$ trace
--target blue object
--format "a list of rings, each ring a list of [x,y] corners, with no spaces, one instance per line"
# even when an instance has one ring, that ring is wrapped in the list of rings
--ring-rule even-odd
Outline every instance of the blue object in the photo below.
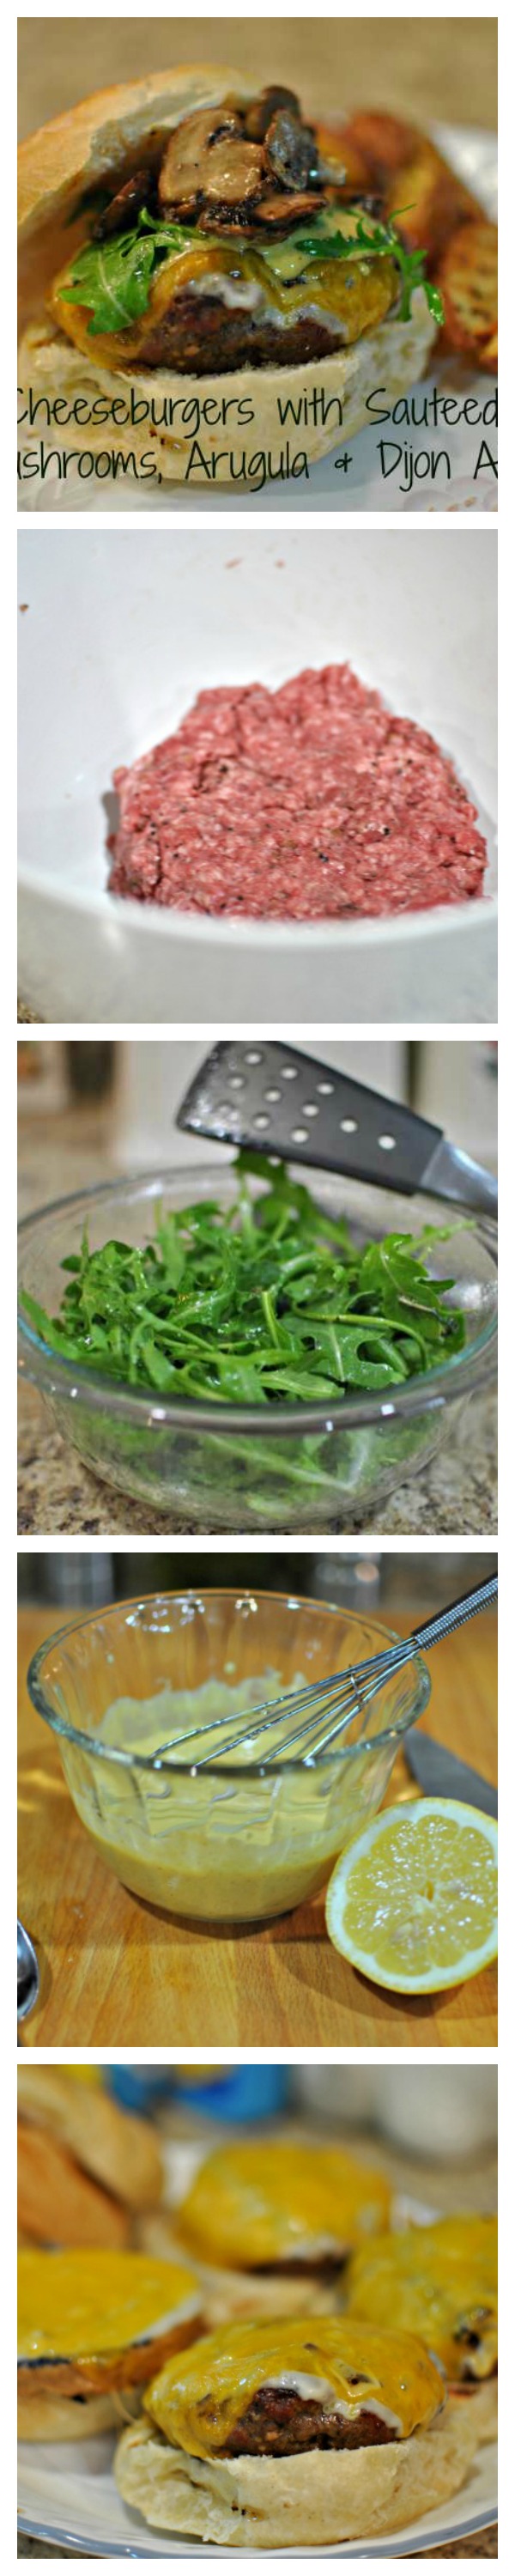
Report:
[[[185,2072],[177,2079],[172,2068],[140,2068],[118,2065],[105,2068],[105,2080],[114,2097],[128,2109],[147,2114],[165,2100],[176,2098],[225,2122],[229,2119],[242,2125],[272,2118],[284,2107],[288,2091],[288,2070],[278,2065],[248,2065],[229,2066],[217,2081],[210,2083],[208,2078],[196,2083],[192,2071],[191,2084]]]

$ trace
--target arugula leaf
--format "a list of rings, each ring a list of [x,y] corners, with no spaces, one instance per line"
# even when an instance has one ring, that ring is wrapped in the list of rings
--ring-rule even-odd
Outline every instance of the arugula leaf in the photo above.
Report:
[[[74,255],[67,278],[60,287],[61,301],[89,310],[88,335],[97,336],[127,328],[147,311],[154,275],[162,261],[199,247],[195,232],[171,221],[154,218],[143,208],[134,228],[101,241],[88,243]],[[259,241],[259,262],[281,271],[281,253],[286,254],[286,273],[300,276],[311,261],[390,257],[398,264],[401,281],[401,318],[409,319],[413,289],[422,285],[430,311],[440,323],[445,319],[438,289],[425,279],[423,251],[408,252],[395,228],[396,217],[383,224],[358,215],[353,232],[349,235],[336,228],[330,231],[330,216],[321,212],[308,231],[294,230],[285,243]],[[221,236],[201,235],[202,247],[220,254]],[[239,262],[242,266],[246,250],[253,247],[242,239],[239,249]]]
[[[440,326],[444,323],[445,316],[443,301],[438,288],[426,278],[424,271],[425,253],[423,249],[408,251],[396,229],[397,221],[411,208],[403,208],[392,214],[389,225],[392,253],[400,270],[402,289],[400,314],[402,319],[409,319],[411,310],[411,299],[415,288],[422,286],[429,310]]]
[[[305,254],[306,259],[328,260],[345,259],[351,261],[360,256],[369,260],[388,256],[394,260],[399,269],[402,289],[400,319],[410,319],[412,295],[417,287],[423,287],[429,309],[439,323],[444,323],[444,307],[438,290],[424,275],[424,250],[409,251],[396,230],[397,214],[384,223],[371,221],[359,215],[352,234],[346,235],[338,229],[326,232],[322,222],[317,233],[316,222],[310,232],[297,234],[293,237],[298,254]],[[404,207],[399,213],[399,217],[410,210]]]
[[[92,336],[123,330],[147,310],[154,273],[162,260],[183,252],[193,245],[193,236],[175,224],[163,223],[153,219],[144,209],[135,228],[102,241],[86,244],[75,256],[70,266],[69,277],[60,288],[61,299],[67,303],[83,306],[91,312],[88,330]]]
[[[465,1341],[465,1318],[448,1300],[454,1281],[432,1277],[427,1265],[431,1241],[444,1240],[452,1229],[430,1227],[421,1241],[397,1232],[359,1246],[344,1221],[319,1207],[306,1185],[292,1180],[286,1168],[256,1154],[241,1153],[236,1169],[236,1196],[228,1208],[215,1200],[198,1202],[166,1215],[158,1211],[155,1238],[138,1248],[113,1239],[91,1253],[85,1235],[80,1254],[68,1254],[61,1264],[66,1277],[59,1313],[51,1318],[31,1295],[21,1297],[25,1312],[38,1337],[64,1358],[118,1383],[218,1403],[269,1405],[285,1397],[293,1402],[334,1400],[356,1387],[370,1390],[405,1383],[458,1351]],[[264,1181],[263,1195],[251,1199],[248,1187],[249,1170]]]

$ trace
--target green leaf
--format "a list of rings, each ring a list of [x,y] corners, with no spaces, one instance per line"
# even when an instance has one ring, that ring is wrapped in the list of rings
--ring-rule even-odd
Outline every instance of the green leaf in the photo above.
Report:
[[[74,256],[59,294],[64,302],[85,308],[89,314],[88,333],[91,337],[122,331],[141,318],[148,309],[153,281],[161,263],[199,247],[195,231],[150,215],[144,208],[133,228],[99,241],[86,243]],[[396,229],[396,217],[383,224],[358,214],[353,233],[345,235],[327,209],[305,230],[302,226],[282,242],[241,243],[239,257],[244,262],[246,248],[259,249],[260,261],[285,280],[304,274],[312,261],[370,261],[390,256],[399,267],[401,283],[401,318],[409,318],[414,288],[422,285],[430,311],[439,323],[445,318],[439,291],[425,279],[423,251],[408,251]],[[202,247],[220,253],[220,236],[201,235]],[[245,1168],[252,1170],[252,1158],[248,1156]]]
[[[153,243],[125,234],[103,244],[93,244],[77,255],[70,273],[60,291],[63,302],[87,308],[90,315],[88,330],[91,336],[123,330],[146,311],[155,263]]]
[[[156,222],[144,211],[135,228],[99,242],[91,242],[78,251],[70,265],[69,277],[59,289],[63,301],[86,308],[90,314],[88,329],[91,336],[123,330],[144,314],[148,307],[153,276],[162,259],[183,253],[192,243],[192,235],[176,225]]]
[[[303,263],[307,269],[311,261],[373,262],[379,258],[391,257],[399,269],[401,286],[400,319],[410,319],[412,297],[416,287],[422,287],[430,311],[440,324],[444,319],[444,309],[438,290],[425,277],[424,251],[407,249],[397,229],[397,223],[410,209],[404,208],[383,223],[358,214],[352,233],[346,234],[335,221],[333,209],[333,231],[329,230],[332,215],[328,211],[315,218],[309,230],[300,229],[289,236],[287,244],[273,244],[263,250],[262,256],[277,274],[287,276],[302,275]]]
[[[86,1234],[79,1253],[66,1254],[62,1265],[66,1278],[59,1313],[53,1318],[26,1292],[21,1301],[37,1336],[62,1358],[122,1384],[216,1403],[272,1405],[278,1401],[333,1403],[355,1387],[372,1390],[405,1382],[452,1356],[464,1345],[466,1320],[458,1306],[449,1303],[454,1281],[433,1276],[428,1266],[433,1244],[448,1238],[450,1227],[430,1228],[419,1241],[398,1232],[364,1244],[353,1242],[346,1221],[319,1206],[306,1185],[292,1181],[286,1167],[254,1154],[239,1158],[236,1195],[230,1204],[202,1200],[164,1216],[159,1210],[154,1240],[137,1248],[114,1239],[90,1253]],[[249,1171],[264,1182],[263,1192],[252,1197],[248,1188]]]

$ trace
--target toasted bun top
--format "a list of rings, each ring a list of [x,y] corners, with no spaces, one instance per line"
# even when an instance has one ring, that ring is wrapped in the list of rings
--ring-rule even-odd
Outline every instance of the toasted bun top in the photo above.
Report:
[[[81,2166],[127,2207],[138,2209],[154,2205],[161,2195],[163,2172],[160,2151],[150,2124],[135,2115],[123,2112],[103,2091],[81,2086],[67,2071],[41,2066],[26,2066],[18,2069],[18,2106],[20,2118],[49,2133],[73,2154]]]
[[[194,2316],[201,2311],[198,2285],[186,2268],[133,2251],[120,2252],[84,2249],[59,2253],[23,2250],[18,2256],[18,2353],[20,2361],[38,2363],[50,2358],[85,2360],[126,2350],[136,2342],[161,2333],[181,2316]]]
[[[339,2317],[230,2323],[166,2363],[145,2394],[146,2411],[172,2444],[206,2461],[220,2453],[261,2388],[276,2383],[298,2385],[301,2399],[319,2383],[321,2397],[329,2391],[343,2405],[350,2424],[367,2408],[385,2414],[394,2435],[405,2440],[417,2427],[429,2425],[443,2404],[445,2391],[443,2375],[418,2338],[389,2333]]]
[[[24,139],[19,151],[18,221],[21,228],[65,205],[75,191],[98,185],[105,176],[116,172],[153,127],[171,128],[196,110],[225,99],[228,94],[244,101],[252,97],[254,87],[228,66],[208,65],[185,66],[149,75],[139,81],[118,84],[94,94]]]
[[[421,2334],[444,2364],[450,2378],[487,2377],[495,2368],[497,2357],[497,2219],[489,2216],[456,2216],[429,2226],[412,2226],[401,2233],[377,2238],[353,2256],[344,2284],[348,2313],[382,2324],[395,2314],[396,2324]]]
[[[120,2201],[83,2170],[68,2150],[47,2131],[21,2120],[18,2124],[18,2216],[20,2236],[40,2244],[121,2247],[130,2241],[132,2219]]]
[[[357,2245],[363,2235],[388,2224],[392,2191],[385,2175],[359,2162],[339,2147],[317,2147],[280,2139],[269,2142],[251,2140],[216,2151],[202,2164],[176,2218],[181,2237],[192,2254],[235,2268],[252,2268],[296,2258],[316,2259]]]

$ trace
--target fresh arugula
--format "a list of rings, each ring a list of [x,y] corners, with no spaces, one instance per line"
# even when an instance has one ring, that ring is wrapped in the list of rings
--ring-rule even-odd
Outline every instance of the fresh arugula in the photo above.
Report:
[[[68,1275],[59,1313],[52,1318],[28,1293],[22,1299],[25,1313],[40,1338],[60,1356],[126,1386],[205,1401],[268,1406],[276,1401],[333,1401],[354,1390],[372,1391],[399,1385],[454,1355],[465,1341],[465,1316],[447,1302],[454,1281],[431,1277],[427,1257],[431,1241],[444,1240],[451,1229],[426,1227],[420,1239],[396,1232],[361,1246],[352,1239],[346,1221],[318,1207],[308,1188],[260,1155],[241,1153],[237,1163],[238,1193],[228,1208],[214,1199],[159,1215],[154,1239],[139,1249],[114,1239],[92,1252],[85,1233],[80,1254],[70,1253],[61,1265]],[[250,1173],[269,1184],[257,1199],[249,1191]]]
[[[396,217],[383,224],[359,217],[352,234],[347,236],[339,230],[316,232],[316,223],[311,233],[295,236],[297,251],[306,254],[306,259],[355,259],[360,255],[368,260],[388,256],[394,260],[400,272],[401,288],[400,319],[410,319],[412,296],[416,288],[423,287],[429,309],[439,323],[444,323],[444,308],[438,289],[426,279],[424,271],[424,251],[409,251],[396,230]]]
[[[122,331],[146,312],[155,275],[160,263],[198,248],[198,236],[178,224],[156,219],[143,209],[134,228],[109,239],[85,245],[73,258],[68,276],[60,287],[61,301],[84,307],[89,313],[88,333],[93,336]],[[368,260],[388,256],[394,259],[401,275],[401,319],[409,319],[413,291],[422,285],[431,312],[440,324],[444,317],[440,293],[424,276],[424,252],[408,252],[396,231],[394,219],[384,224],[359,217],[352,235],[324,228],[331,218],[316,218],[309,232],[293,231],[285,245],[254,242],[253,251],[263,263],[280,269],[280,249],[285,247],[299,277],[313,260]],[[220,255],[220,236],[201,235],[201,247]],[[242,240],[237,252],[241,268],[248,245]]]
[[[194,246],[194,236],[177,225],[155,220],[143,209],[135,228],[102,241],[89,243],[76,254],[70,268],[69,277],[60,288],[62,300],[85,308],[90,311],[89,332],[92,336],[123,330],[147,311],[154,274],[161,262]]]

